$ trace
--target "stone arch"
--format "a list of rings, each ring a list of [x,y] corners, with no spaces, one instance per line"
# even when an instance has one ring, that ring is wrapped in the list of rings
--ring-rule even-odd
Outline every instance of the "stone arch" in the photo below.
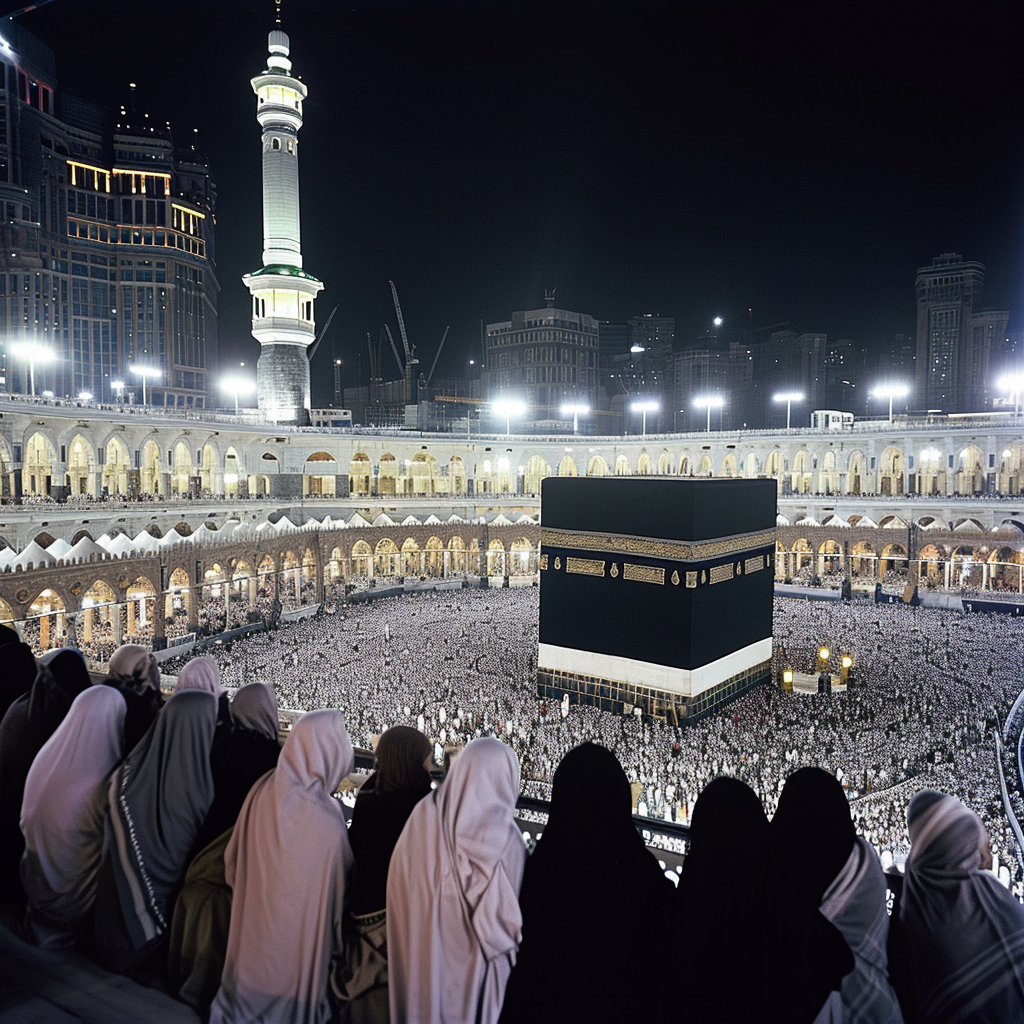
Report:
[[[875,550],[870,542],[862,540],[853,545],[850,555],[852,576],[872,576],[876,573],[877,558]]]
[[[201,449],[201,460],[199,468],[200,486],[201,491],[210,494],[218,493],[216,478],[220,468],[217,448],[210,442],[206,442]]]
[[[430,454],[422,451],[415,454],[409,467],[406,492],[416,496],[435,496],[438,492],[438,483],[440,476],[437,460]]]
[[[578,473],[576,462],[570,455],[565,454],[560,461],[558,469],[558,476],[563,476],[576,477]]]
[[[941,584],[944,580],[944,574],[946,559],[945,553],[940,546],[933,544],[926,544],[919,549],[918,556],[918,572],[919,580],[927,585],[936,586]]]
[[[0,599],[0,624],[11,625],[14,621],[14,616],[13,611],[9,603],[1,597]]]
[[[906,462],[903,450],[893,446],[885,449],[879,461],[879,481],[878,492],[885,496],[896,496],[903,495],[906,491]]]
[[[372,466],[368,455],[363,452],[355,452],[352,457],[349,464],[349,495],[355,497],[367,497],[371,495],[372,487]]]
[[[449,462],[449,487],[450,493],[454,496],[461,496],[467,494],[467,475],[464,461],[459,455],[453,455]]]
[[[449,561],[450,571],[454,573],[463,573],[467,572],[466,549],[465,542],[461,536],[455,535],[450,538],[447,546]]]
[[[56,538],[53,535],[46,531],[42,531],[33,538],[34,542],[39,546],[45,549],[55,542]]]
[[[807,567],[813,567],[814,548],[806,538],[801,537],[795,540],[791,549],[791,555],[793,563],[794,574],[799,574],[801,570]]]
[[[177,441],[172,449],[171,479],[170,483],[172,495],[184,495],[190,493],[191,487],[192,466],[191,455],[188,445],[183,441]]]
[[[323,450],[309,454],[304,462],[303,473],[303,495],[309,497],[334,497],[336,493],[337,467],[337,462],[334,456]]]
[[[819,465],[818,492],[829,495],[839,493],[839,476],[837,470],[837,464],[836,453],[830,449],[822,456]]]
[[[490,577],[507,575],[506,554],[504,545],[500,539],[495,538],[489,542],[487,550],[487,568],[486,575]]]
[[[734,454],[730,453],[724,457],[722,465],[721,475],[726,478],[733,478],[739,476],[737,462]]]
[[[604,458],[600,455],[594,455],[588,460],[587,473],[587,477],[601,477],[609,475],[609,468]]]
[[[66,484],[71,495],[82,495],[97,496],[96,474],[97,466],[94,445],[80,433],[76,433],[67,446],[66,475]]]
[[[906,577],[908,568],[907,553],[905,545],[897,543],[890,543],[882,547],[879,559],[879,574],[884,583],[886,573],[894,573],[901,577]]]
[[[377,542],[374,552],[374,562],[375,576],[394,577],[400,575],[400,560],[401,556],[398,548],[390,537],[384,537]]]
[[[860,495],[863,490],[863,482],[865,463],[865,458],[862,452],[856,451],[848,456],[845,491],[851,495]]]
[[[672,475],[672,455],[667,451],[663,451],[659,457],[657,471],[658,475]]]
[[[127,587],[125,595],[126,623],[126,638],[128,642],[140,643],[144,646],[150,646],[152,641],[157,592],[153,582],[146,576],[140,575]]]
[[[513,541],[510,547],[507,567],[509,575],[526,575],[536,571],[533,562],[533,547],[529,539],[524,537],[519,537]]]
[[[398,467],[396,458],[392,453],[388,452],[381,455],[378,466],[378,480],[377,491],[379,496],[395,496],[397,492]]]
[[[438,536],[430,536],[424,546],[423,564],[428,575],[434,578],[438,578],[445,574],[445,550],[443,541]]]
[[[544,458],[538,455],[533,455],[526,461],[524,475],[524,488],[528,493],[539,494],[541,489],[541,482],[547,477],[551,475],[551,466]]]
[[[129,491],[130,454],[128,447],[123,438],[115,435],[109,438],[104,447],[104,462],[102,474],[102,487],[109,495],[127,495]]]
[[[710,454],[704,453],[701,458],[697,468],[697,477],[711,477],[714,475],[713,464]]]
[[[359,540],[352,546],[351,553],[352,572],[355,576],[368,578],[373,576],[373,551],[367,541]]]
[[[221,491],[228,496],[238,496],[240,487],[244,475],[242,462],[238,450],[231,444],[225,449]]]
[[[23,639],[38,656],[49,650],[65,646],[67,635],[67,607],[64,599],[55,588],[44,588],[36,596],[29,605],[23,628]]]
[[[649,453],[643,452],[638,457],[636,469],[636,475],[641,476],[649,476],[652,472],[652,461]]]
[[[818,547],[818,564],[817,571],[819,576],[841,572],[843,568],[843,551],[842,546],[836,539],[828,538]]]
[[[996,487],[1002,494],[1024,494],[1024,442],[1018,440],[1010,443],[1001,452],[1000,467]]]
[[[38,430],[29,436],[25,443],[23,451],[22,486],[22,494],[34,496],[49,496],[54,485],[58,462],[56,449],[48,435]]]
[[[792,461],[791,482],[791,489],[793,493],[809,493],[812,489],[812,481],[813,477],[810,453],[805,449],[800,449],[795,454]]]
[[[616,458],[614,466],[614,476],[627,476],[632,475],[632,470],[629,459],[623,454],[619,454]]]
[[[761,465],[757,455],[753,452],[749,452],[743,462],[743,476],[747,479],[755,479],[759,477],[761,473]]]
[[[678,469],[678,476],[687,476],[691,475],[691,466],[690,457],[688,452],[683,452],[680,458]]]
[[[415,538],[407,537],[403,543],[401,549],[401,575],[419,575],[420,569],[420,551],[419,546]]]
[[[985,489],[985,480],[984,457],[981,448],[974,444],[969,444],[958,453],[955,481],[955,490],[957,494],[965,495],[982,494]]]

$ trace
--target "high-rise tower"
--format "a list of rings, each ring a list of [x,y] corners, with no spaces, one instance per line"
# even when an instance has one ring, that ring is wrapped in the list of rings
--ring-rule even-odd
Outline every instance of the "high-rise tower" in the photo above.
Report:
[[[302,103],[307,94],[306,86],[291,74],[288,35],[276,29],[269,34],[267,69],[250,81],[258,100],[257,117],[262,129],[263,219],[263,268],[242,278],[253,298],[252,333],[262,347],[257,366],[257,388],[259,408],[273,422],[307,424],[310,401],[310,369],[307,351],[315,336],[313,302],[324,284],[302,269],[298,176],[298,132],[302,125]]]

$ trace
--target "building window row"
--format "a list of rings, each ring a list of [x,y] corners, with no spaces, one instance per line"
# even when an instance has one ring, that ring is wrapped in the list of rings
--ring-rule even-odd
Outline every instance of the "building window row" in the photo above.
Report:
[[[206,243],[202,240],[186,236],[178,232],[167,230],[157,230],[126,227],[116,227],[68,218],[68,237],[113,244],[140,246],[152,246],[172,248],[189,254],[205,258],[206,254]]]

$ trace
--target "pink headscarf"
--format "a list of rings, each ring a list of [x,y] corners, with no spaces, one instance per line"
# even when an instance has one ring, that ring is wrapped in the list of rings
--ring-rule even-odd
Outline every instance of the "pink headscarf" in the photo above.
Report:
[[[126,703],[120,692],[108,686],[91,686],[76,697],[64,719],[36,756],[27,776],[21,814],[21,826],[30,858],[37,865],[40,878],[53,896],[66,896],[77,890],[88,890],[93,896],[103,837],[107,778],[122,756]]]
[[[210,1024],[254,1020],[272,1020],[281,1024],[328,1020],[327,984],[331,958],[341,952],[341,925],[345,884],[352,860],[341,804],[331,795],[354,767],[354,752],[340,711],[324,709],[307,713],[295,724],[283,748],[278,765],[254,784],[240,813],[225,854],[225,879],[233,891],[228,947],[221,987],[211,1008]]]
[[[396,846],[389,868],[387,894],[387,924],[391,1020],[421,1024],[496,1024],[521,937],[522,920],[518,900],[526,857],[524,842],[513,816],[519,788],[519,765],[512,749],[494,738],[480,738],[467,745],[440,788],[416,805]]]
[[[222,691],[219,680],[219,669],[215,660],[208,656],[201,656],[190,661],[184,666],[179,675],[175,692],[192,689],[210,693],[218,699]]]

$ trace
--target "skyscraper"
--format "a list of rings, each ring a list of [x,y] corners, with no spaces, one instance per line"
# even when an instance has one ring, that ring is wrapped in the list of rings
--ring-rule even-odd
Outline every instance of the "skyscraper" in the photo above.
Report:
[[[149,404],[201,408],[207,402],[208,371],[217,362],[217,282],[214,262],[213,231],[216,191],[204,158],[192,148],[177,147],[167,126],[125,109],[114,127],[104,109],[57,90],[55,54],[13,20],[0,21],[0,338],[7,352],[6,390],[27,393],[31,387],[29,363],[16,353],[29,348],[40,357],[30,366],[37,394],[47,389],[62,397],[88,392],[102,402],[118,399],[115,380],[141,395],[141,382],[130,374],[131,365],[141,362],[160,373],[147,386]]]
[[[257,98],[257,115],[262,131],[263,227],[263,267],[242,278],[252,294],[252,334],[262,345],[257,367],[258,408],[272,421],[307,424],[310,405],[310,369],[307,351],[315,337],[314,300],[324,284],[302,269],[298,172],[298,132],[303,123],[302,106],[308,90],[291,72],[288,35],[277,29],[269,33],[267,69],[250,81]]]
[[[985,407],[990,386],[989,377],[993,344],[1003,341],[1009,314],[1003,311],[989,311],[980,309],[985,267],[977,262],[965,262],[960,254],[946,253],[933,259],[932,266],[918,269],[916,281],[917,307],[916,386],[915,405],[954,413],[979,411]]]

